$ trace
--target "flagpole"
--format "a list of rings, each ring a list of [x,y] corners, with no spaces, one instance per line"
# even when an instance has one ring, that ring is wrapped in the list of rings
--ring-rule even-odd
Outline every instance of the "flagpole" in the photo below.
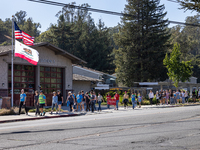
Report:
[[[13,85],[13,53],[14,55],[13,50],[13,32],[14,20],[14,16],[12,16],[12,51],[11,56],[12,54],[11,59],[12,59],[11,62],[12,63],[11,68],[11,82],[12,80],[11,87],[11,107],[13,107],[13,97],[14,99],[13,90],[14,88],[13,87],[14,83]]]

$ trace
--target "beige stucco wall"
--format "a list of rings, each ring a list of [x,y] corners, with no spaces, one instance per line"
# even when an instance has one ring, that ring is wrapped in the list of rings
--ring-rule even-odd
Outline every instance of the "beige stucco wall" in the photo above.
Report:
[[[72,84],[73,74],[72,64],[71,60],[61,55],[55,55],[55,52],[45,47],[38,47],[34,49],[36,49],[38,50],[40,59],[38,63],[38,67],[41,66],[58,67],[63,68],[65,69],[64,73],[65,77],[65,90],[71,90],[72,88]],[[8,64],[11,64],[11,54],[7,55],[9,56],[0,56],[0,89],[8,89]],[[20,64],[27,65],[31,65],[30,63],[23,59],[16,57],[14,57],[14,64]],[[2,88],[2,83],[5,83],[5,86],[3,87]],[[3,60],[4,58],[4,62]],[[39,80],[38,81],[39,83]],[[37,86],[37,83],[36,84]]]
[[[2,60],[5,59],[5,56],[1,57],[0,58],[0,89],[8,89],[8,64],[4,61]],[[2,83],[4,83],[4,86],[2,86]]]
[[[74,91],[73,92],[77,94],[77,93],[82,90],[85,92],[83,93],[90,91],[91,89],[91,85],[90,87],[91,83],[90,81],[73,81],[73,89]]]

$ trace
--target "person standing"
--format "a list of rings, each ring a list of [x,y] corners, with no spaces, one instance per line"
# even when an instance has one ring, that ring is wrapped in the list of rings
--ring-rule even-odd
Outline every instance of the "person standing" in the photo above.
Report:
[[[108,93],[106,97],[107,103],[107,108],[110,109],[110,105],[108,104],[108,100],[111,99],[110,93]]]
[[[182,104],[186,103],[185,102],[185,91],[182,91],[181,94],[182,100]]]
[[[177,89],[176,93],[176,97],[177,103],[179,103],[180,97],[180,93],[178,89]]]
[[[198,89],[195,90],[196,99],[198,99]],[[196,100],[195,101],[196,103]]]
[[[101,103],[103,100],[103,98],[99,92],[98,95],[98,102],[99,108],[98,106],[98,111],[102,111],[101,107]]]
[[[173,92],[170,88],[169,92],[170,104],[174,103],[174,98],[173,100],[174,97]]]
[[[46,106],[46,96],[44,95],[42,89],[40,92],[39,98],[39,102],[40,112],[41,112],[40,116],[43,116],[41,115],[45,116],[45,111],[43,111],[43,107]]]
[[[35,116],[39,115],[39,113],[40,115],[38,102],[39,94],[37,90],[35,92],[34,100],[35,110],[36,108]]]
[[[165,104],[166,98],[166,92],[167,91],[163,90],[162,97],[162,105]]]
[[[94,101],[94,109],[96,112],[96,106],[95,105],[97,102],[97,97],[95,92],[93,92],[94,96],[95,96]]]
[[[138,93],[138,96],[139,108],[141,108],[142,97],[140,93]]]
[[[125,90],[125,93],[123,97],[124,109],[126,109],[127,108],[128,110],[128,102],[129,96]]]
[[[185,91],[185,100],[188,104],[188,100],[189,96],[187,91]]]
[[[20,96],[19,109],[19,114],[20,116],[22,106],[24,106],[25,108],[26,115],[28,115],[28,111],[26,107],[26,95],[24,92],[24,88],[23,90],[22,88]]]
[[[51,113],[50,113],[51,115],[55,106],[56,109],[56,114],[58,114],[58,95],[57,97],[55,90],[53,93],[52,100],[52,104]]]
[[[94,112],[95,98],[95,92],[92,93],[91,91],[91,100],[90,101],[92,114]]]
[[[80,107],[80,111],[82,111],[81,104],[82,106],[82,100],[83,98],[81,93],[80,91],[76,97],[77,99],[77,110],[78,112],[78,107]]]
[[[149,97],[150,101],[150,105],[152,105],[152,101],[154,97],[154,92],[153,94],[152,90],[150,90]]]
[[[158,105],[159,101],[159,93],[160,92],[156,91],[156,105]]]
[[[75,93],[72,94],[72,95],[74,99],[73,108],[74,113],[75,112],[78,111],[77,108],[77,104],[78,106],[77,101],[77,97]]]
[[[168,106],[169,97],[169,93],[167,89],[166,91],[166,103]]]
[[[87,91],[85,95],[86,107],[86,111],[90,111],[90,98]]]
[[[84,107],[86,100],[85,99],[85,95],[83,90],[81,91],[83,99],[82,100],[82,111],[86,110],[84,108]]]
[[[176,91],[173,92],[174,100],[174,104],[177,104],[177,100]]]
[[[162,98],[162,91],[160,91],[159,94],[159,100],[161,106],[162,100],[161,102]]]
[[[63,105],[63,96],[60,91],[59,89],[57,92],[58,102],[58,107],[60,113],[61,111],[61,105]]]
[[[119,97],[119,95],[116,90],[116,93],[114,97],[114,98],[116,102],[115,110],[118,110]]]
[[[73,96],[71,92],[68,92],[67,102],[68,100],[70,104],[69,103],[70,111],[71,112],[72,112],[74,103],[75,101]]]
[[[133,109],[135,108],[135,102],[136,96],[134,92],[133,91],[131,97]]]
[[[195,89],[193,89],[192,94],[193,103],[194,102],[196,102],[196,94]]]

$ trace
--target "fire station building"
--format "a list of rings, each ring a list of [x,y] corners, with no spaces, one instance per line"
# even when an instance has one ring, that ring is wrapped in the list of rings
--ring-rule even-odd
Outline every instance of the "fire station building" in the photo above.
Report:
[[[72,64],[85,64],[86,62],[75,56],[49,43],[36,43],[32,48],[36,49],[39,53],[39,61],[36,67],[25,60],[14,56],[14,73],[13,71],[14,79],[14,105],[19,105],[19,100],[21,89],[24,89],[27,96],[27,106],[33,106],[34,98],[34,91],[37,90],[42,89],[47,98],[47,106],[51,105],[52,97],[52,92],[55,91],[60,90],[65,100],[67,92],[73,90],[73,71]],[[0,46],[0,96],[4,97],[11,96],[11,57],[12,45],[8,46]]]

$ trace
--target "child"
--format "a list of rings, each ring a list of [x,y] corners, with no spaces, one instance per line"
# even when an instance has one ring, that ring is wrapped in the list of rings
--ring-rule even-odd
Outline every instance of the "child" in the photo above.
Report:
[[[57,111],[58,105],[58,95],[57,97],[55,90],[53,93],[52,99],[52,103],[51,114],[50,112],[51,116],[54,108],[55,106],[56,109],[56,114],[58,114],[58,109]]]
[[[139,108],[141,108],[142,96],[141,97],[140,93],[138,93],[138,96]]]

